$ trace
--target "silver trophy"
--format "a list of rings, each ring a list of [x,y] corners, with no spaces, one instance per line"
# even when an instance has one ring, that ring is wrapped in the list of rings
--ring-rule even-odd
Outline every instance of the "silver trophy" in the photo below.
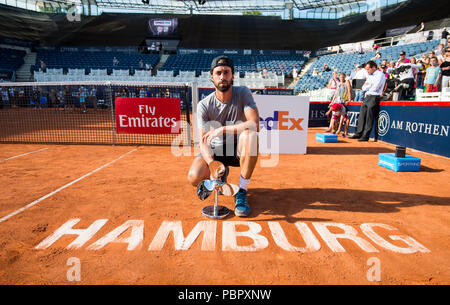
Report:
[[[200,200],[206,200],[214,191],[214,205],[207,206],[202,209],[202,214],[203,216],[215,219],[221,219],[227,216],[231,211],[226,207],[218,205],[218,201],[219,195],[230,196],[234,196],[238,192],[239,188],[237,185],[231,184],[226,182],[226,177],[229,169],[222,165],[220,169],[212,173],[213,179],[204,180],[199,183],[197,187],[197,195]]]

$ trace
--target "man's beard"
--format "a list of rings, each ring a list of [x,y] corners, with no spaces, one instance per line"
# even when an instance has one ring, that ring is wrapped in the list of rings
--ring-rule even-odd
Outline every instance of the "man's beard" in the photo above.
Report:
[[[225,92],[229,90],[232,86],[233,84],[233,80],[229,81],[231,82],[226,81],[222,81],[217,83],[214,83],[215,87],[221,92]]]

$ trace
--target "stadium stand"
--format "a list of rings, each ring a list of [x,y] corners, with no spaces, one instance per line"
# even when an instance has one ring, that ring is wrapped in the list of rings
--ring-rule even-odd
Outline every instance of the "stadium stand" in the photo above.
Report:
[[[42,81],[71,80],[99,80],[95,76],[105,76],[101,80],[119,80],[128,75],[133,75],[139,68],[139,60],[142,59],[144,64],[148,62],[152,67],[156,66],[160,59],[160,56],[156,54],[143,54],[137,53],[133,54],[129,54],[121,52],[90,52],[82,51],[72,52],[49,50],[39,50],[37,53],[36,64],[30,68],[35,74],[35,81]],[[46,64],[48,72],[39,71],[41,58]],[[119,60],[119,64],[116,66],[113,65],[113,58],[115,57]],[[87,78],[83,75],[90,75]]]
[[[288,77],[292,77],[292,71],[295,65],[301,72],[301,69],[307,61],[306,57],[299,55],[292,56],[286,55],[273,55],[269,56],[263,55],[255,55],[254,58],[256,65],[258,71],[262,71],[266,67],[268,71],[276,72],[274,73],[279,74],[283,74]]]
[[[349,75],[356,65],[360,65],[372,59],[376,53],[375,51],[370,51],[363,54],[354,53],[325,55],[326,56],[320,56],[298,82],[293,86],[295,94],[317,90],[325,87],[330,79],[333,72],[345,73]],[[418,56],[436,48],[439,43],[439,40],[430,40],[430,41],[392,46],[388,47],[380,48],[381,58],[373,60],[379,65],[383,59],[387,59],[389,61],[394,61],[398,60],[399,56],[402,51],[406,51],[407,57]],[[321,71],[325,63],[330,67],[331,71],[323,72]],[[315,67],[320,74],[316,76],[312,75]]]
[[[0,50],[0,73],[5,76],[1,78],[5,80],[11,78],[15,70],[17,70],[24,62],[24,58],[26,54],[25,51],[7,48],[2,47]]]

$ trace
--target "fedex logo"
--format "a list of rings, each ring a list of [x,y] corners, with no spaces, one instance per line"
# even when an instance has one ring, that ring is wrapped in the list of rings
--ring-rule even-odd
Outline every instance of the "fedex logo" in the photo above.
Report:
[[[305,119],[301,118],[297,119],[289,116],[289,111],[274,111],[273,117],[261,118],[260,116],[260,129],[265,128],[268,130],[295,130],[295,129],[299,130],[303,130],[300,124]]]

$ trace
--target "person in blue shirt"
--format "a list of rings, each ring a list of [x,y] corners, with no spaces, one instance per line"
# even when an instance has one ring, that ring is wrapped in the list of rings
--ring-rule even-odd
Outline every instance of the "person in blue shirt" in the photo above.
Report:
[[[86,102],[86,94],[83,87],[80,87],[79,92],[79,96],[80,106],[82,113],[87,113]]]
[[[430,59],[431,66],[426,69],[426,74],[424,82],[426,88],[425,92],[437,92],[438,90],[438,83],[440,78],[441,72],[441,68],[437,65],[438,62],[436,57],[434,57]]]

